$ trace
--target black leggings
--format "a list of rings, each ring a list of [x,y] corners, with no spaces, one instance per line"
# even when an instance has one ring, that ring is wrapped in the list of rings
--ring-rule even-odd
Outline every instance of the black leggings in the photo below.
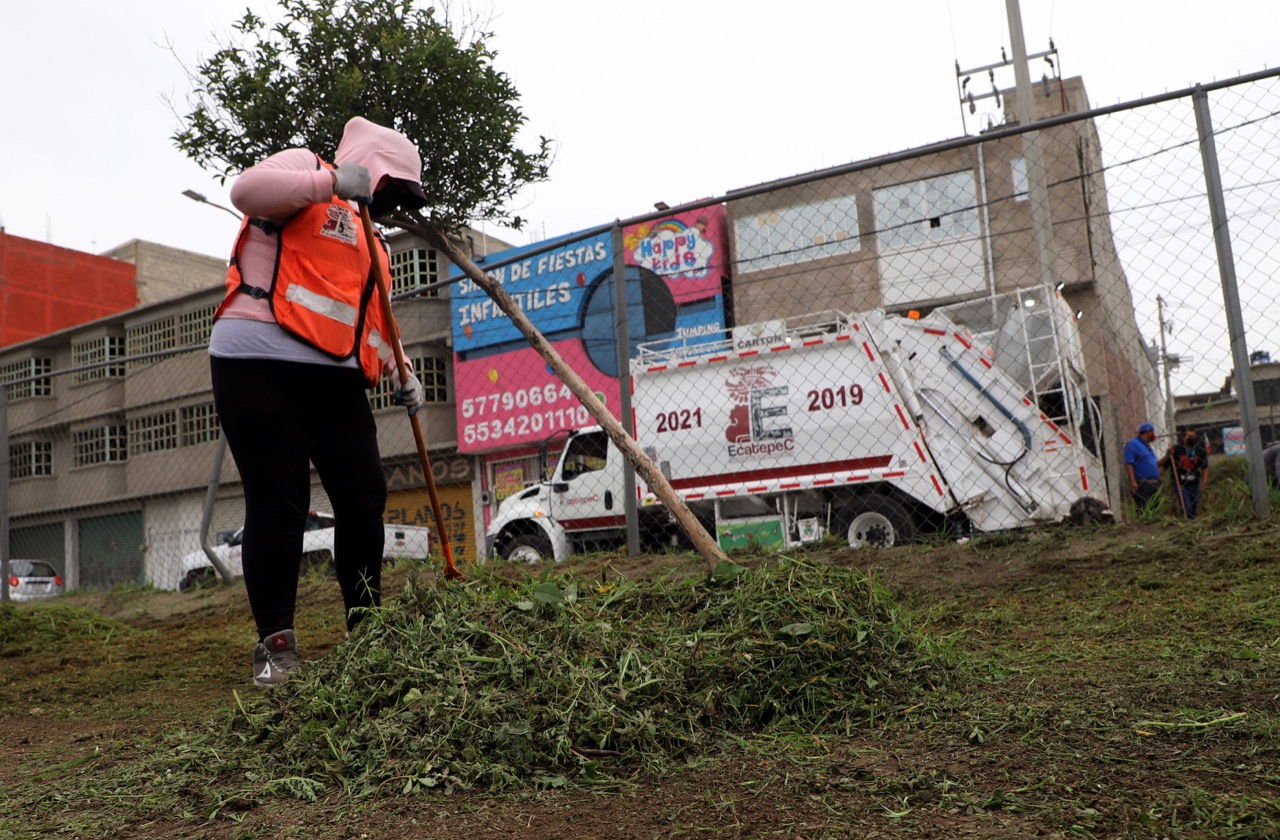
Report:
[[[242,552],[245,587],[260,638],[293,626],[304,531],[310,500],[310,463],[315,466],[335,514],[334,565],[346,608],[348,629],[356,623],[351,609],[380,604],[380,576],[384,539],[383,516],[386,499],[386,482],[377,445],[376,427],[366,395],[362,373],[354,369],[283,361],[210,357],[215,407],[242,480],[246,507]]]

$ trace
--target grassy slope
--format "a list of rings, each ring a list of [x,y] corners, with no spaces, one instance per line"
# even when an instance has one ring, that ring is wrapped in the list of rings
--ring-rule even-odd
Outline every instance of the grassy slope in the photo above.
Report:
[[[226,802],[211,817],[210,792],[173,790],[154,802],[156,786],[130,776],[151,735],[167,730],[171,750],[180,725],[227,719],[235,690],[246,694],[250,633],[241,589],[186,594],[127,592],[80,596],[0,614],[0,754],[13,757],[0,767],[0,835],[170,837],[397,836],[551,837],[750,836],[1273,836],[1280,832],[1276,575],[1280,567],[1280,525],[1224,517],[1201,523],[1154,522],[1132,527],[1006,536],[872,553],[820,549],[812,561],[868,567],[928,632],[950,645],[961,674],[943,690],[923,693],[874,725],[847,732],[780,732],[723,741],[722,747],[657,776],[643,775],[604,787],[489,796],[477,792],[360,798],[329,795],[307,804],[282,793]],[[305,586],[299,628],[309,656],[326,655],[341,638],[335,586],[317,581]],[[639,578],[686,558],[610,559],[614,567]],[[70,794],[92,776],[122,779],[112,792],[87,800]],[[584,577],[598,573],[603,557],[573,563]]]

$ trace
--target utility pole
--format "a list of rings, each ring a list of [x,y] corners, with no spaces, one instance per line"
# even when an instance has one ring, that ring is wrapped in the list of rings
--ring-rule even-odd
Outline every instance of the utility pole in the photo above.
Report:
[[[1022,135],[1025,161],[1027,165],[1028,188],[1040,281],[1048,289],[1056,285],[1053,273],[1054,256],[1052,218],[1038,132],[1029,132]],[[1011,40],[1020,125],[1032,125],[1035,121],[1035,105],[1032,92],[1023,28],[1018,0],[1005,0]]]
[[[1176,417],[1171,387],[1170,367],[1171,359],[1168,353],[1166,343],[1166,334],[1168,326],[1165,318],[1164,309],[1165,303],[1162,296],[1157,295],[1156,299],[1158,311],[1158,315],[1160,339],[1159,343],[1161,364],[1166,402],[1166,432],[1173,434],[1176,430]]]
[[[1015,75],[1015,89],[1018,102],[1017,117],[1020,124],[1029,125],[1035,122],[1035,104],[1028,60],[1042,58],[1056,70],[1057,49],[1050,38],[1048,51],[1027,55],[1018,0],[1006,0],[1013,55],[1008,57],[1002,47],[1000,62],[962,70],[956,61],[957,82],[963,124],[965,106],[970,114],[976,113],[978,101],[993,98],[998,108],[1004,108],[995,71],[1012,65]],[[1052,219],[1045,171],[1038,132],[1022,134],[1023,152],[1027,177],[1027,195],[1031,210],[1039,280],[1041,285],[1052,288],[1057,285],[1053,275],[1054,251]],[[988,93],[976,93],[969,87],[974,76],[984,72],[988,75],[992,90]]]

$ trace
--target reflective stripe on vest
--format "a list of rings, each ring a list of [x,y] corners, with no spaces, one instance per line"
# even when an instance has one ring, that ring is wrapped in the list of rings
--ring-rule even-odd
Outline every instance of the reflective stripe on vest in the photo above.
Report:
[[[295,284],[290,285],[286,293],[286,299],[310,311],[336,321],[351,328],[356,325],[359,314],[358,309]]]

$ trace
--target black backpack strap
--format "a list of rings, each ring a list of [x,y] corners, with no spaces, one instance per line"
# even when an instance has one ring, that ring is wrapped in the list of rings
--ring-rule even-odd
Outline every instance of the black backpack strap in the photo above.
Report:
[[[241,246],[250,225],[256,227],[269,236],[281,237],[282,226],[264,219],[256,218],[249,218],[237,237],[229,263],[230,266],[237,266]],[[242,275],[237,290],[259,300],[266,299],[271,296],[271,290],[247,284]],[[278,270],[279,252],[279,244],[277,244],[276,270]]]

